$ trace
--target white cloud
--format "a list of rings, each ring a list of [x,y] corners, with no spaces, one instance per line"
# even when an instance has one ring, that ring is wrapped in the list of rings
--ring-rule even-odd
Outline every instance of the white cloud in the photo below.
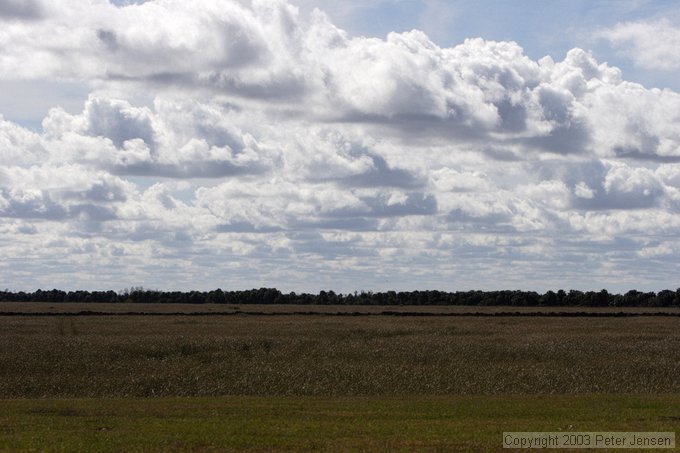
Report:
[[[677,70],[680,66],[680,27],[665,18],[653,21],[622,22],[613,27],[599,31],[598,36],[607,40],[622,54],[630,59],[638,66],[649,69],[655,69],[669,71]]]
[[[171,96],[182,93],[195,99],[215,98],[285,117],[293,115],[312,121],[338,121],[386,127],[383,133],[410,139],[475,140],[520,140],[526,149],[573,155],[594,152],[601,156],[625,153],[665,157],[678,155],[675,114],[680,101],[675,93],[660,93],[622,82],[620,70],[597,62],[588,52],[574,48],[562,62],[530,60],[518,44],[471,39],[453,48],[440,48],[421,32],[393,33],[386,38],[349,38],[318,11],[303,19],[293,7],[280,1],[261,0],[243,4],[231,0],[191,3],[169,0],[117,8],[103,1],[92,4],[80,1],[55,11],[41,22],[10,23],[3,35],[8,50],[0,61],[0,75],[7,77],[41,77],[88,78],[105,92],[107,88],[122,93],[149,90]],[[124,108],[121,103],[108,112],[120,116],[109,123],[93,123],[97,118],[90,113],[90,132],[108,137],[119,147],[130,133],[147,142],[152,141],[150,126],[139,123],[144,111]],[[52,40],[47,34],[66,23],[76,23]],[[87,108],[106,108],[92,100]],[[643,111],[648,119],[634,118]],[[593,149],[591,133],[598,139]],[[105,132],[102,127],[118,127]]]
[[[72,221],[101,222],[115,219],[117,215],[117,207],[126,200],[134,190],[134,185],[103,172],[90,172],[76,164],[56,167],[34,166],[28,168],[14,167],[0,167],[0,216],[8,218],[29,219],[41,219],[55,221]]]
[[[46,5],[41,0],[3,0],[0,4],[0,17],[6,19],[33,20],[40,19],[46,12]]]
[[[585,182],[581,182],[576,185],[574,189],[574,193],[577,197],[587,199],[593,199],[595,196],[595,191],[588,186]]]
[[[47,154],[40,145],[40,136],[13,123],[5,120],[0,116],[0,165],[28,165],[37,163],[46,158]]]
[[[598,61],[587,51],[573,48],[562,61],[529,59],[518,43],[471,39],[451,48],[438,47],[423,32],[391,33],[385,39],[350,37],[319,12],[303,17],[295,7],[278,0],[191,2],[167,0],[117,7],[105,1],[78,1],[42,8],[38,17],[1,16],[0,79],[82,79],[93,89],[79,114],[55,106],[44,118],[41,132],[32,132],[12,122],[0,119],[0,229],[7,239],[0,241],[3,255],[22,263],[11,276],[26,286],[43,280],[22,271],[33,261],[46,260],[39,272],[54,276],[54,287],[65,270],[74,274],[73,281],[88,285],[93,259],[111,276],[103,281],[150,286],[276,286],[298,290],[330,286],[337,289],[375,288],[377,275],[405,286],[474,287],[491,280],[496,287],[532,282],[540,286],[569,274],[577,285],[594,274],[615,284],[618,273],[633,275],[639,259],[669,249],[680,227],[680,95],[668,90],[651,90],[623,80],[620,70]],[[144,281],[125,281],[126,268]],[[650,245],[644,235],[667,238]],[[548,262],[559,263],[559,272],[544,268]],[[46,259],[55,252],[63,256],[57,262]],[[615,254],[617,266],[606,261]]]

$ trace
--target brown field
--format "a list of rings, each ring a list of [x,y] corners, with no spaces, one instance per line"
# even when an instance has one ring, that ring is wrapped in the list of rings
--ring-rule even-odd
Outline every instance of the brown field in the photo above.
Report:
[[[308,312],[333,314],[342,313],[379,314],[383,312],[447,314],[463,314],[480,313],[485,314],[508,313],[591,313],[600,314],[615,313],[638,314],[653,314],[662,313],[680,315],[680,307],[524,307],[502,306],[461,306],[369,305],[282,305],[250,304],[235,305],[225,304],[157,304],[117,303],[58,303],[36,302],[0,302],[0,313],[38,313],[53,314],[88,312],[108,314],[145,313],[164,314],[173,314],[177,313],[190,314],[199,313],[203,314],[244,312],[273,313],[304,313]]]
[[[386,307],[299,307],[329,310],[326,315],[230,315],[196,316],[174,315],[144,316],[122,314],[131,309],[166,309],[168,313],[226,306],[104,306],[122,310],[118,315],[80,316],[56,311],[92,309],[92,305],[56,305],[52,315],[0,316],[0,452],[41,451],[145,452],[294,451],[499,451],[503,431],[677,431],[680,426],[680,317],[624,317],[328,316],[342,309],[382,310]],[[401,307],[406,310],[461,310],[465,307]],[[292,311],[290,306],[243,306],[260,309]],[[36,309],[36,304],[17,304],[15,308]]]
[[[659,394],[680,392],[680,317],[593,318],[471,317],[394,317],[270,316],[210,316],[0,316],[0,398],[261,395],[275,396],[296,395],[336,396],[347,395],[558,394],[611,393]]]

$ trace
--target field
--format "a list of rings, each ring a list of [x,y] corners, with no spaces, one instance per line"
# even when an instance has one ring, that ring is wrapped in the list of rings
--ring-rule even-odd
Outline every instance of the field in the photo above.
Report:
[[[122,314],[225,314],[248,313],[283,314],[314,313],[334,315],[339,314],[368,314],[377,315],[385,313],[419,313],[438,315],[454,315],[516,313],[526,314],[535,313],[590,313],[598,315],[610,315],[621,313],[629,315],[652,314],[668,314],[680,317],[680,307],[580,307],[500,306],[408,306],[392,305],[388,306],[376,305],[275,305],[260,304],[244,305],[214,304],[152,304],[130,303],[57,303],[33,302],[0,302],[0,313],[6,314],[15,313],[38,314],[67,314],[92,313],[117,315]]]
[[[604,395],[540,396],[452,396],[437,397],[245,397],[126,399],[30,400],[5,400],[0,419],[0,451],[84,451],[107,452],[192,451],[397,451],[483,452],[499,451],[503,431],[571,431],[575,430],[678,431],[680,396]]]
[[[498,451],[503,430],[678,431],[680,417],[680,317],[550,317],[257,315],[193,316],[171,315],[144,316],[119,314],[114,316],[0,316],[0,451],[78,451],[78,441],[101,451],[147,451],[153,449],[189,451],[354,450]]]

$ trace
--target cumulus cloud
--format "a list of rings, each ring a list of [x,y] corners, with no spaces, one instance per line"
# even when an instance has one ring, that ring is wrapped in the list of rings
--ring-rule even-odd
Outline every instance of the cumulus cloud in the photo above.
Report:
[[[640,257],[668,256],[670,240],[647,241],[645,235],[672,238],[680,232],[680,94],[667,90],[651,89],[623,80],[620,70],[596,60],[590,52],[573,48],[562,60],[529,58],[518,43],[469,39],[452,48],[439,47],[422,32],[391,33],[384,39],[349,36],[318,10],[308,15],[281,0],[150,1],[117,6],[103,0],[77,1],[45,7],[29,2],[40,15],[10,13],[12,2],[0,3],[0,79],[84,79],[92,91],[79,113],[53,107],[35,132],[0,118],[0,229],[8,240],[0,243],[4,256],[39,261],[57,250],[64,257],[56,266],[79,275],[75,280],[87,283],[88,262],[103,262],[112,282],[122,282],[125,268],[133,270],[151,285],[227,286],[277,285],[290,289],[330,287],[342,289],[375,288],[376,278],[434,287],[478,287],[484,278],[500,286],[522,285],[540,275],[542,284],[556,282],[568,272],[576,284],[598,271],[604,283],[632,273]],[[550,273],[544,263],[557,262],[564,271]],[[17,271],[18,282],[34,281]],[[500,277],[511,267],[517,274]]]
[[[0,165],[29,165],[41,162],[47,157],[47,154],[41,145],[41,140],[39,134],[30,131],[14,123],[4,120],[0,114]]]
[[[0,3],[0,18],[9,19],[34,20],[42,17],[45,12],[45,8],[40,0],[2,0]]]
[[[637,65],[644,68],[671,71],[680,68],[680,27],[666,19],[651,21],[623,22],[613,27],[599,31],[598,36],[609,41],[620,53],[629,58]]]
[[[44,134],[41,146],[49,150],[52,160],[58,162],[76,162],[120,175],[131,176],[184,178],[214,178],[245,174],[260,173],[272,164],[273,154],[259,148],[257,141],[250,135],[242,132],[219,113],[220,109],[216,107],[199,106],[191,102],[175,103],[159,101],[153,109],[146,107],[134,107],[127,101],[90,96],[81,115],[71,115],[60,109],[53,109],[43,121]]]
[[[533,150],[563,154],[597,153],[602,156],[620,153],[643,156],[676,156],[677,122],[672,118],[664,124],[651,120],[636,119],[632,113],[644,112],[662,118],[678,107],[678,96],[657,93],[622,81],[619,70],[597,62],[587,51],[572,49],[563,61],[529,59],[517,43],[472,39],[452,48],[439,48],[423,32],[390,33],[386,39],[349,37],[318,10],[306,17],[284,1],[262,0],[241,3],[232,0],[185,2],[170,0],[117,7],[104,1],[94,3],[78,1],[51,11],[45,21],[53,26],[23,22],[8,27],[1,37],[8,50],[0,61],[0,75],[7,77],[40,77],[87,78],[125,92],[126,88],[171,93],[183,92],[194,98],[220,98],[238,105],[258,100],[260,109],[288,117],[294,115],[309,120],[364,124],[386,129],[383,133],[410,140],[421,138],[478,142],[492,140]],[[110,123],[94,123],[106,112],[92,112],[91,132],[111,138],[118,147],[132,134],[152,145],[150,124],[142,125],[144,112],[90,102],[88,109],[109,108]],[[618,129],[601,137],[593,148],[593,138],[606,129],[597,123],[613,116],[609,123]],[[61,27],[59,40],[46,35]],[[611,136],[629,139],[611,144]],[[624,114],[605,111],[613,105]]]
[[[29,168],[13,167],[0,167],[0,216],[9,218],[30,219],[40,219],[56,221],[87,221],[99,222],[116,219],[117,206],[126,201],[129,192],[134,192],[133,185],[103,172],[91,173],[76,165],[67,165],[62,167],[34,166]]]

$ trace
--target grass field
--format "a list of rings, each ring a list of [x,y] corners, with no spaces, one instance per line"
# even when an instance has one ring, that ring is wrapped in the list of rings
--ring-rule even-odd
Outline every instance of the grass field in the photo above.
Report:
[[[564,395],[556,396],[340,397],[231,397],[209,398],[116,399],[38,400],[4,400],[0,418],[0,451],[77,451],[110,452],[187,451],[425,451],[457,452],[499,451],[504,431],[675,431],[680,423],[680,395],[664,396],[634,395]]]
[[[498,451],[503,430],[677,431],[680,421],[680,317],[595,318],[475,317],[187,316],[118,316],[0,316],[0,449],[6,451],[122,451],[177,450],[184,451],[367,450]]]

